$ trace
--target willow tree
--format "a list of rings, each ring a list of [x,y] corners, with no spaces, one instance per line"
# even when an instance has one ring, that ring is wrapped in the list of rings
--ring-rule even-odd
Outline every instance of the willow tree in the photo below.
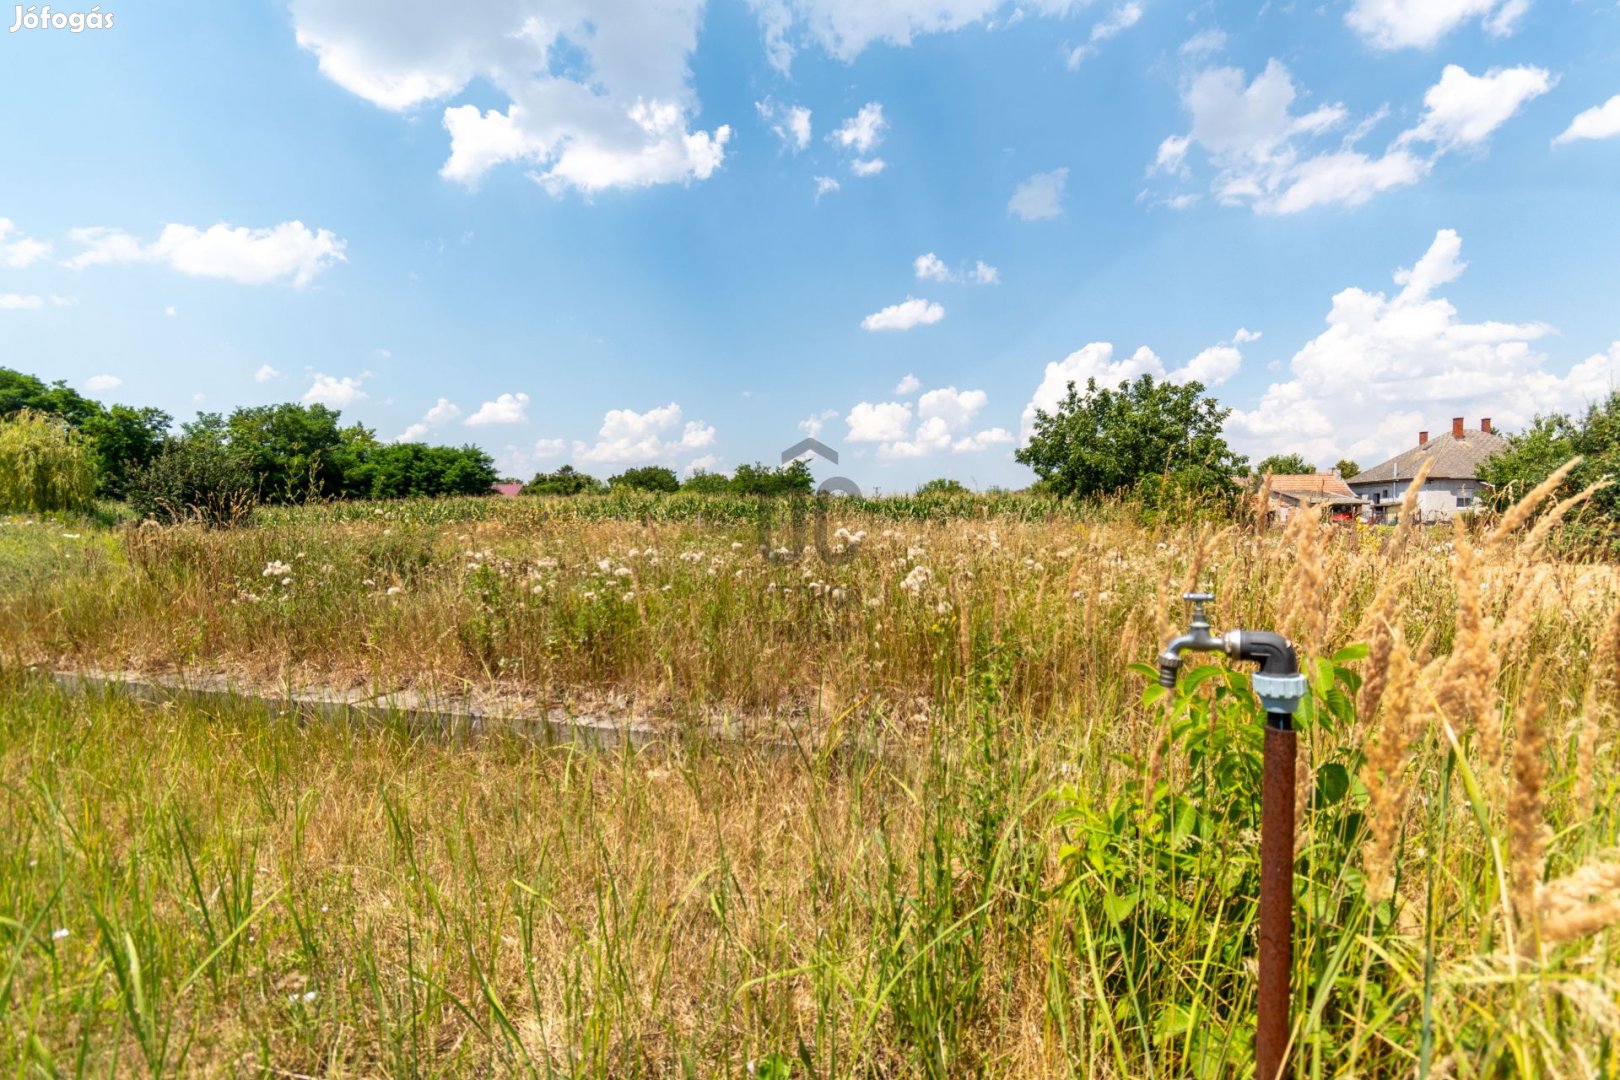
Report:
[[[26,408],[0,422],[0,510],[35,512],[88,509],[93,504],[97,471],[94,457],[85,439],[62,419]]]

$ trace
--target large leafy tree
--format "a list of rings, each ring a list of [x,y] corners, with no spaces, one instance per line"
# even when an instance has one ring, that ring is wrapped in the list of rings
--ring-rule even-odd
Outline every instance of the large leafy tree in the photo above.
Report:
[[[538,473],[523,490],[523,494],[572,496],[603,491],[604,483],[595,477],[577,470],[572,465],[563,465],[554,471]]]
[[[1030,443],[1016,452],[1016,460],[1033,468],[1043,485],[1057,494],[1085,497],[1119,493],[1165,477],[1175,488],[1223,494],[1234,490],[1233,475],[1244,467],[1246,459],[1233,453],[1222,436],[1222,426],[1230,411],[1205,394],[1203,385],[1194,380],[1180,385],[1143,375],[1109,390],[1090,378],[1083,393],[1071,382],[1056,411],[1038,410]]]
[[[808,464],[796,459],[780,469],[762,464],[742,464],[738,466],[730,481],[730,490],[736,494],[774,496],[779,495],[810,494],[814,488],[814,478]]]
[[[1297,453],[1271,455],[1263,459],[1253,467],[1256,475],[1290,475],[1313,474],[1317,471],[1303,456]]]
[[[610,488],[623,488],[656,492],[673,493],[679,489],[679,481],[674,471],[668,467],[651,465],[629,469],[610,478],[609,483]]]
[[[25,409],[62,419],[84,437],[89,453],[89,458],[97,473],[96,494],[113,498],[123,498],[131,472],[149,464],[163,448],[172,418],[160,409],[117,405],[107,406],[83,396],[61,381],[48,384],[32,375],[0,367],[0,417],[13,416]]]
[[[1578,455],[1584,460],[1569,475],[1557,495],[1564,498],[1604,477],[1614,478],[1611,485],[1597,492],[1590,502],[1594,511],[1612,525],[1620,525],[1620,391],[1612,391],[1605,400],[1590,405],[1584,415],[1576,419],[1564,413],[1537,417],[1528,430],[1509,436],[1510,448],[1488,459],[1479,467],[1478,476],[1492,488],[1487,500],[1501,508],[1512,504],[1570,459]]]
[[[275,502],[297,502],[312,497],[341,495],[345,490],[343,467],[354,455],[354,436],[345,436],[338,426],[340,413],[324,405],[285,404],[238,408],[224,421],[224,434],[234,452],[246,465],[258,482],[261,498]]]

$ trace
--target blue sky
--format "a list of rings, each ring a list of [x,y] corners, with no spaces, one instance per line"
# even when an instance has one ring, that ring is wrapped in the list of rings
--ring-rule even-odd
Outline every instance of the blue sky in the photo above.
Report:
[[[1620,5],[1611,0],[1351,0],[1319,6],[967,0],[503,0],[480,4],[302,0],[293,3],[103,3],[110,29],[17,28],[0,45],[0,363],[176,415],[281,400],[327,401],[385,436],[482,445],[516,476],[568,462],[602,475],[655,460],[683,470],[766,460],[810,431],[843,452],[839,469],[870,491],[951,475],[979,487],[1031,479],[1011,457],[1032,416],[1073,378],[1198,377],[1234,412],[1227,433],[1249,455],[1297,449],[1325,468],[1345,454],[1369,464],[1462,416],[1509,428],[1606,393],[1620,376]],[[0,8],[7,28],[39,7]]]

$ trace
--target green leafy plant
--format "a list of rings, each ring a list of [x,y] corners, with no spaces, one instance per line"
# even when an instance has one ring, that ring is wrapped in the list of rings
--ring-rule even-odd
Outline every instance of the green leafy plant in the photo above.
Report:
[[[85,439],[62,420],[33,410],[24,410],[0,422],[0,509],[26,512],[81,511],[91,507],[95,491],[96,467]]]

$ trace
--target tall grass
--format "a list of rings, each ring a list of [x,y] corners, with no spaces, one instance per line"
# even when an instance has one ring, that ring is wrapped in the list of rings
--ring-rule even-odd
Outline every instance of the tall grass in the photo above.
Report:
[[[848,507],[837,560],[759,543],[747,521],[548,521],[546,504],[441,522],[437,505],[277,513],[247,531],[139,530],[71,536],[49,523],[0,528],[0,610],[10,631],[0,704],[0,1006],[14,1020],[0,1053],[14,1072],[155,1073],[891,1076],[1242,1076],[1251,1057],[1260,713],[1241,673],[1203,662],[1166,693],[1143,665],[1182,618],[1178,592],[1213,583],[1219,625],[1285,626],[1303,643],[1312,690],[1300,713],[1303,806],[1296,873],[1294,1048],[1301,1076],[1608,1076],[1620,1069],[1615,734],[1620,618],[1614,567],[1554,560],[1528,511],[1495,531],[1337,531],[1302,516],[1285,535],[1206,525],[1150,528],[1126,520],[894,520]],[[251,704],[217,709],[62,696],[23,664],[227,669],[267,681],[443,684],[639,708],[667,724],[661,748],[591,753],[494,736],[457,746],[383,729],[276,721]],[[803,737],[794,752],[714,740],[714,716],[790,718]]]

